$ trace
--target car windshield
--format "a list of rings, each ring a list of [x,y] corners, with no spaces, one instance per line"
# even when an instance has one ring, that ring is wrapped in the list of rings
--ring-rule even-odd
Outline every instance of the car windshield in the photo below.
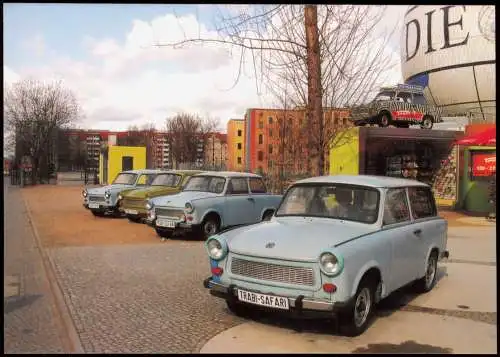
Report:
[[[132,185],[135,183],[137,176],[137,174],[131,173],[120,173],[115,179],[112,184],[123,184]]]
[[[341,184],[320,184],[308,185],[307,184],[294,186],[288,190],[279,207],[276,216],[310,216],[354,221],[364,223],[373,223],[377,220],[379,207],[379,191],[372,188]]]
[[[181,178],[181,175],[175,174],[161,174],[156,177],[152,183],[152,186],[169,186],[173,187],[177,186],[180,182]]]
[[[377,101],[391,100],[394,97],[395,93],[396,92],[387,91],[383,91],[378,94],[377,95],[374,100]]]
[[[225,182],[225,178],[216,176],[194,176],[189,179],[183,191],[197,191],[217,193],[222,193],[224,189]]]

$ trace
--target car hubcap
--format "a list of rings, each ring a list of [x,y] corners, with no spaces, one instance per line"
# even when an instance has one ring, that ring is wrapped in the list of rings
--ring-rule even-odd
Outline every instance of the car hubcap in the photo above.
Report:
[[[216,224],[213,222],[208,222],[205,224],[205,228],[204,230],[206,235],[208,236],[212,235],[216,233]]]
[[[360,327],[366,322],[371,306],[371,298],[369,289],[365,287],[361,291],[357,297],[354,309],[354,322],[356,327]]]
[[[436,260],[433,256],[429,258],[429,260],[426,275],[426,287],[428,288],[431,286],[435,276],[436,272]]]
[[[386,116],[383,116],[381,121],[382,123],[382,125],[386,126],[388,124],[388,120]]]

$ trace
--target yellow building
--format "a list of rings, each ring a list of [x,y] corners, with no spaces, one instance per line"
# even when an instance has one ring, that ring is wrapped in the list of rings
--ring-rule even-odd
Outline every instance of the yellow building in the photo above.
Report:
[[[227,169],[231,171],[243,171],[245,166],[244,167],[245,143],[245,123],[244,119],[229,119],[227,126]]]
[[[101,151],[99,166],[99,182],[102,184],[110,184],[121,171],[146,169],[146,147],[115,146],[110,146]]]

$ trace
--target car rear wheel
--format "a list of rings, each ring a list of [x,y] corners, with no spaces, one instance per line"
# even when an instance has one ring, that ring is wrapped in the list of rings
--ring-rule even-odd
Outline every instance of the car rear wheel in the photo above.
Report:
[[[379,118],[379,126],[382,127],[386,127],[390,125],[391,123],[391,118],[389,114],[385,112],[381,114]]]
[[[211,236],[219,232],[220,228],[220,224],[218,220],[215,216],[210,216],[206,218],[205,219],[201,225],[201,232],[203,236],[203,238],[207,239]]]
[[[269,221],[272,217],[274,215],[274,211],[270,210],[267,211],[263,214],[262,221]]]
[[[363,278],[358,287],[354,300],[353,306],[339,315],[341,333],[347,336],[353,337],[362,334],[367,329],[374,311],[375,301],[374,295],[375,287],[375,282],[368,277]]]
[[[421,124],[421,128],[424,129],[432,129],[433,125],[433,119],[432,117],[427,115],[428,116],[424,116],[424,117]]]
[[[438,253],[434,250],[430,255],[427,262],[425,276],[415,282],[415,287],[418,293],[426,293],[432,290],[436,284],[438,267],[437,265],[438,259]]]
[[[103,212],[95,211],[91,211],[94,216],[99,217],[104,217],[105,215],[105,213]]]

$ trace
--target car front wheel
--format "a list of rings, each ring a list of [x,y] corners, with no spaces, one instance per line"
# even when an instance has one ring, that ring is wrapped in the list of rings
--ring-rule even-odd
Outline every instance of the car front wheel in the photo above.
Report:
[[[433,125],[433,121],[432,117],[428,116],[425,116],[422,121],[421,126],[422,129],[432,129]]]
[[[389,114],[388,113],[384,113],[380,115],[379,122],[379,126],[382,127],[388,127],[391,123],[391,119]]]
[[[236,302],[232,301],[226,301],[227,306],[230,311],[235,315],[239,317],[245,317],[249,315],[249,308],[246,306]]]
[[[104,217],[105,215],[105,213],[104,212],[96,211],[91,211],[94,216],[99,217]]]
[[[204,238],[206,239],[215,234],[219,232],[220,228],[220,227],[219,223],[217,219],[213,217],[209,217],[205,219],[201,225],[201,232]]]
[[[155,230],[158,236],[163,240],[164,240],[171,237],[172,236],[172,232],[168,230],[160,228],[155,228]]]
[[[341,333],[347,336],[353,337],[362,334],[367,328],[373,314],[375,302],[374,295],[374,290],[375,290],[373,282],[369,278],[364,278],[359,285],[358,289],[355,296],[353,306],[345,311],[339,316]]]

